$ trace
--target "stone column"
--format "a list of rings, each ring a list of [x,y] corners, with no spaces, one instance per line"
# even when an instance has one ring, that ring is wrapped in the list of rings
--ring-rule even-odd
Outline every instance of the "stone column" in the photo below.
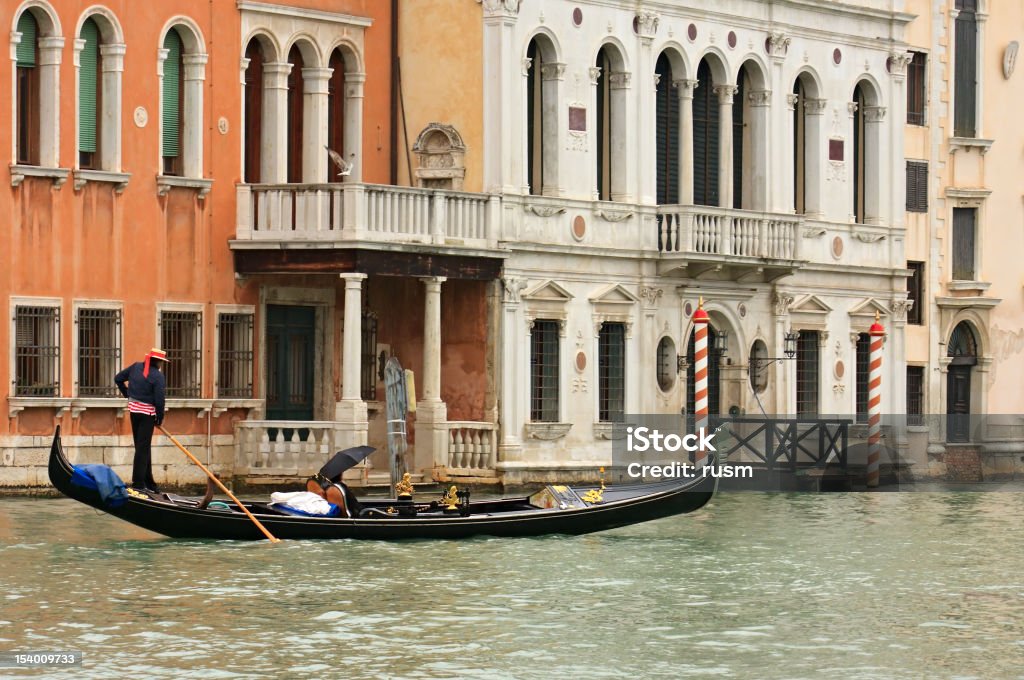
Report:
[[[352,163],[351,173],[343,180],[349,182],[362,182],[363,138],[363,114],[365,73],[346,73],[345,80],[345,90],[343,142],[345,147],[343,153],[345,160]]]
[[[38,42],[39,96],[39,124],[41,133],[39,140],[39,163],[41,167],[59,168],[60,130],[60,67],[65,39],[57,37],[39,37]],[[17,44],[11,44],[12,56]]]
[[[292,65],[287,62],[270,62],[263,65],[263,90],[261,170],[261,180],[265,183],[287,183],[287,155],[288,145],[287,112],[288,78]]]
[[[198,178],[203,177],[204,144],[203,144],[206,125],[203,114],[204,108],[204,96],[205,72],[208,59],[208,54],[185,54],[182,59],[184,69],[183,100],[180,104],[183,108],[182,141],[182,169],[185,177]]]
[[[303,181],[311,183],[326,183],[328,167],[330,162],[327,156],[328,100],[328,85],[332,70],[328,68],[302,68],[303,88],[303,130],[304,138],[302,143],[303,153]]]
[[[754,210],[765,211],[769,210],[768,197],[769,167],[768,142],[770,138],[769,119],[772,93],[769,89],[749,92],[750,110],[750,146],[752,162],[752,171],[749,178],[745,178],[744,185],[749,186],[750,208]]]
[[[361,346],[362,342],[361,321],[362,314],[361,285],[368,275],[360,273],[348,273],[339,275],[345,284],[342,353],[342,376],[341,399],[336,405],[335,417],[337,428],[336,444],[341,448],[367,444],[368,416],[367,406],[361,397]]]
[[[100,152],[101,169],[113,172],[121,172],[121,148],[122,128],[121,124],[122,92],[121,84],[124,67],[124,55],[127,47],[123,44],[100,44],[100,49],[102,68],[102,111],[97,111],[98,117],[97,123],[101,131],[99,152]]]
[[[500,468],[502,463],[520,460],[522,449],[522,439],[521,435],[524,423],[524,409],[525,399],[521,398],[521,387],[524,381],[524,368],[520,360],[520,347],[525,344],[521,334],[523,323],[521,319],[521,293],[527,286],[526,280],[510,275],[502,280],[504,291],[502,302],[500,365],[499,375],[500,385],[500,410],[501,440],[498,459]]]
[[[635,70],[638,75],[639,89],[635,110],[636,120],[630,114],[623,120],[627,138],[627,149],[634,152],[637,156],[632,160],[636,167],[636,188],[628,187],[626,191],[636,197],[637,202],[649,205],[656,204],[656,108],[658,76],[655,72],[656,57],[653,53],[652,45],[657,32],[660,19],[656,12],[641,10],[636,14],[638,50],[638,60]]]
[[[560,196],[564,194],[562,180],[559,175],[559,154],[564,145],[562,140],[564,127],[561,119],[560,84],[563,80],[566,67],[566,63],[546,63],[541,66],[540,75],[542,82],[542,135],[541,144],[543,151],[541,155],[543,182],[540,192],[546,196]]]
[[[775,402],[773,409],[769,409],[769,413],[780,415],[795,414],[795,375],[795,361],[777,361],[762,370],[770,371],[768,375],[769,384],[774,383]],[[788,292],[776,291],[773,296],[774,347],[769,347],[768,356],[781,357],[785,356],[785,337],[789,329],[789,308],[795,300],[794,295]]]
[[[828,162],[827,151],[823,148],[824,126],[824,114],[827,107],[827,99],[806,99],[804,104],[805,138],[804,170],[805,174],[804,193],[805,216],[812,219],[824,219],[824,212],[822,199],[823,193],[822,188],[825,175],[823,170]]]
[[[718,98],[719,108],[719,207],[731,209],[733,205],[733,97],[737,90],[736,85],[723,85],[714,87],[714,91]]]
[[[886,164],[884,163],[888,145],[883,126],[886,114],[886,108],[882,106],[866,106],[864,113],[864,140],[865,158],[864,189],[865,193],[864,224],[881,225],[885,224],[883,208],[887,203],[887,197],[893,178],[883,181]]]
[[[680,146],[679,161],[679,202],[684,205],[692,205],[694,192],[693,165],[693,99],[694,91],[698,84],[698,80],[680,79],[674,81],[679,99],[679,142]]]
[[[417,471],[428,473],[432,470],[446,467],[448,463],[447,430],[447,408],[441,397],[441,286],[446,277],[429,277],[421,279],[425,286],[423,347],[422,396],[417,405],[415,431],[416,435],[414,464]]]

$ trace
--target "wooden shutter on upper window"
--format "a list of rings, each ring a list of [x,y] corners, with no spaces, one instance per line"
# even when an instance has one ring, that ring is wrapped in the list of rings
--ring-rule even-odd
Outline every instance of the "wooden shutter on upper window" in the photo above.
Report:
[[[90,19],[83,24],[80,36],[85,43],[80,56],[79,89],[79,152],[93,153],[97,151],[97,105],[99,85],[98,80],[99,54],[99,30],[94,20]]]
[[[906,210],[910,212],[928,212],[928,163],[919,161],[907,161],[906,166]]]
[[[977,26],[974,2],[957,3],[964,5],[955,21],[954,108],[954,135],[960,137],[974,137],[976,133],[977,50]]]
[[[183,45],[180,37],[176,29],[170,29],[164,41],[164,49],[168,50],[163,70],[162,105],[162,156],[166,158],[179,156],[180,152],[181,88],[180,89],[182,54]]]
[[[25,10],[19,18],[17,26],[17,30],[21,35],[20,41],[17,46],[16,53],[17,67],[35,67],[37,64],[37,44],[38,28],[37,23],[31,12]]]
[[[679,203],[679,99],[672,82],[673,74],[667,58],[663,55],[658,60],[656,69],[659,77],[656,93],[656,148],[657,176],[656,183],[657,203],[661,205]]]

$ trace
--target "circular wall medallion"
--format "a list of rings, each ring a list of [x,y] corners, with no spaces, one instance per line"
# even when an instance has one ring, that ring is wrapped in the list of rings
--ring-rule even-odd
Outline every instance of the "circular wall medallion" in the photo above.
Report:
[[[737,41],[737,37],[735,31],[731,31],[728,33],[727,40],[728,46],[731,48],[735,48]]]
[[[577,372],[581,373],[585,371],[587,365],[587,361],[586,354],[580,350],[576,355],[575,360],[575,365]]]
[[[144,128],[148,122],[148,112],[144,107],[140,106],[134,110],[133,117],[135,125],[140,128]]]
[[[833,62],[837,65],[841,63],[842,59],[842,53],[839,48],[835,48],[833,54]]]
[[[578,215],[573,219],[572,226],[572,235],[575,240],[580,241],[583,239],[586,233],[586,223],[585,219],[582,215]]]
[[[697,29],[696,25],[691,23],[688,27],[687,32],[688,38],[692,41],[696,40],[697,36]]]
[[[693,310],[692,303],[688,301],[684,304],[683,312],[686,317],[691,317]]]
[[[581,8],[574,8],[572,15],[572,19],[574,26],[581,26],[583,19],[583,14]]]
[[[227,118],[222,115],[218,120],[218,130],[222,135],[227,133],[229,129],[229,122]]]
[[[838,259],[842,256],[844,248],[844,243],[841,237],[837,236],[833,238],[832,247],[832,254],[834,258]]]
[[[834,369],[835,377],[838,379],[842,379],[845,374],[845,366],[842,360],[838,360],[835,364]]]
[[[745,317],[747,313],[747,309],[744,303],[740,303],[738,306],[738,313],[740,317],[741,318],[745,318]]]

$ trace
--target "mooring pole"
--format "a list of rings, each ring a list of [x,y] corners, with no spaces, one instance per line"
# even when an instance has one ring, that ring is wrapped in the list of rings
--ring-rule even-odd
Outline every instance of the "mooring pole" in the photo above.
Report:
[[[708,428],[708,332],[709,316],[703,308],[703,298],[699,297],[698,307],[693,316],[695,338],[694,361],[694,373],[695,429],[697,433]],[[695,452],[695,466],[702,466],[706,458],[706,453],[702,448]]]
[[[867,487],[874,488],[879,485],[879,469],[881,442],[881,411],[882,351],[886,329],[880,324],[880,316],[877,310],[874,324],[869,328],[870,342],[868,400],[869,446],[867,461],[866,478]]]

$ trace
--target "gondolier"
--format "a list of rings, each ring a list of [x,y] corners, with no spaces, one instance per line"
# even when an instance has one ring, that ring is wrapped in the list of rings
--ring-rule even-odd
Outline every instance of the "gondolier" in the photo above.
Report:
[[[138,489],[146,489],[157,491],[151,468],[151,441],[155,427],[162,424],[165,404],[165,378],[161,370],[162,364],[168,361],[163,350],[153,348],[145,357],[143,361],[134,363],[121,371],[113,379],[123,396],[129,399],[128,410],[130,414],[135,450],[133,465],[132,486]]]

